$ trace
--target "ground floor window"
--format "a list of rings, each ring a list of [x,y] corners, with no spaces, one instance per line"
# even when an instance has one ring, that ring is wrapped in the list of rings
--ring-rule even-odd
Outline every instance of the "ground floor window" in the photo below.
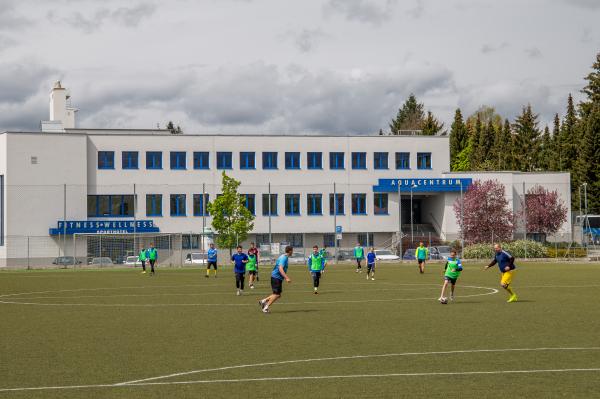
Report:
[[[325,233],[327,234],[323,234],[323,246],[326,247],[334,247],[335,245],[335,234],[331,233]]]
[[[372,233],[359,233],[357,236],[357,240],[360,245],[364,247],[370,247],[375,245],[374,240],[374,234]]]
[[[386,193],[378,193],[374,194],[374,213],[377,215],[384,215],[388,214],[388,194]]]
[[[297,248],[299,247],[303,247],[303,235],[300,233],[293,233],[291,234],[286,234],[286,240],[287,244],[292,246],[293,247]]]
[[[88,217],[133,217],[134,205],[134,195],[88,195]]]
[[[269,241],[269,234],[256,234],[255,237],[255,242],[258,247],[265,244],[270,244]]]
[[[200,235],[198,234],[185,234],[183,235],[182,236],[182,249],[199,249],[200,247]]]

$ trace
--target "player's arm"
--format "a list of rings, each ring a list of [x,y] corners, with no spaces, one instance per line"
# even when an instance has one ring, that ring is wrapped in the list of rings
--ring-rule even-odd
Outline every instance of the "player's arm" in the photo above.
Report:
[[[462,263],[459,258],[457,261],[457,266],[456,270],[458,271],[462,271],[463,270]]]
[[[291,283],[291,279],[286,274],[282,265],[279,265],[278,267],[279,273],[280,273],[283,278],[284,276],[285,281],[289,283]]]
[[[491,267],[497,264],[497,261],[495,257],[484,269],[485,270],[486,270]]]
[[[312,255],[310,255],[307,259],[307,266],[310,273],[311,270],[311,266],[310,268],[311,263],[311,259]]]
[[[444,268],[444,272],[447,270],[448,266],[448,262],[446,262]]]

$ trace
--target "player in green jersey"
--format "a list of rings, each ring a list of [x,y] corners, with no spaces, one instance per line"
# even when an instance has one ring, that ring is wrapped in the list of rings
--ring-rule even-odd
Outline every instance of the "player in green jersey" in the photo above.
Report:
[[[447,299],[445,296],[445,292],[449,283],[451,285],[451,289],[450,300],[453,301],[456,282],[461,273],[463,269],[461,261],[456,255],[456,251],[452,250],[447,260],[445,267],[444,279],[444,283],[442,287],[441,295],[439,301],[443,304],[447,303]]]

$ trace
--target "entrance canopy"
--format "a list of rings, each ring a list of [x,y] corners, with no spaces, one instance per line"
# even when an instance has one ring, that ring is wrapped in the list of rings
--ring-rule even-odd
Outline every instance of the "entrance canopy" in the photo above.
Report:
[[[409,192],[411,191],[416,193],[431,192],[456,192],[461,191],[461,186],[463,191],[467,189],[472,184],[472,178],[403,178],[401,179],[379,179],[377,185],[373,186],[373,192],[378,193],[394,193],[399,191],[404,192]]]

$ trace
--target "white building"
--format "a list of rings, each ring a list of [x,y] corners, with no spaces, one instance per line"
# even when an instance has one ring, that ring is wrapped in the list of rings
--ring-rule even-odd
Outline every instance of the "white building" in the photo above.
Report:
[[[220,135],[192,134],[173,135],[164,130],[75,129],[74,109],[68,105],[66,91],[57,83],[50,94],[50,121],[42,123],[41,132],[2,132],[0,136],[0,266],[24,258],[52,258],[61,254],[59,247],[65,246],[65,254],[85,255],[86,247],[73,249],[72,233],[116,232],[129,234],[150,232],[195,234],[210,226],[210,215],[203,215],[202,190],[211,201],[219,193],[222,171],[241,181],[240,193],[246,194],[248,206],[257,217],[249,240],[266,243],[270,232],[273,242],[288,242],[297,246],[334,245],[334,231],[342,235],[339,244],[343,247],[353,246],[357,241],[376,246],[390,246],[400,227],[399,212],[402,208],[402,232],[407,235],[445,240],[457,239],[459,229],[452,205],[474,179],[495,179],[504,184],[507,198],[515,211],[519,210],[522,193],[537,183],[557,192],[570,208],[569,173],[525,173],[501,172],[449,173],[449,137],[433,136]],[[569,220],[562,227],[556,240],[570,240],[571,225]],[[195,235],[183,245],[195,247]],[[334,190],[338,201],[337,215],[333,207]],[[271,216],[269,216],[268,193],[272,196]],[[398,181],[403,201],[398,203]],[[413,211],[411,223],[411,196]]]

